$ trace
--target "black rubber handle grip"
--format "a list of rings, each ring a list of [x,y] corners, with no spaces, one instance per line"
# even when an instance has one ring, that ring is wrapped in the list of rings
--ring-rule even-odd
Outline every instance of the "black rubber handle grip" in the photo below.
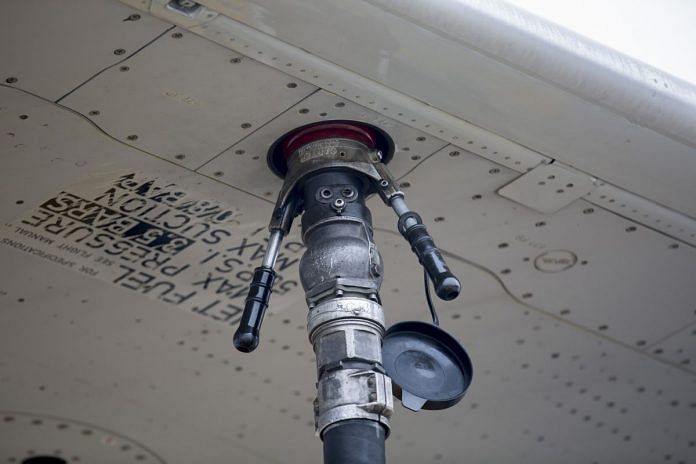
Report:
[[[248,353],[256,349],[259,343],[259,334],[264,315],[267,308],[272,291],[272,287],[276,277],[276,273],[273,269],[261,266],[256,268],[250,286],[248,295],[245,301],[245,307],[237,330],[234,335],[233,342],[235,347],[240,351]]]
[[[410,244],[413,251],[418,257],[419,261],[424,267],[434,286],[436,294],[443,300],[451,300],[457,297],[461,290],[461,285],[459,281],[452,273],[447,266],[441,254],[418,214],[413,212],[408,212],[399,217],[398,229]],[[407,220],[412,219],[414,223],[407,227]]]

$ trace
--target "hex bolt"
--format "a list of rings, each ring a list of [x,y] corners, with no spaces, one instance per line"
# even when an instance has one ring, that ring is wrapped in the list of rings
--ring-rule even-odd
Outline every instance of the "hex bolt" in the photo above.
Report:
[[[346,204],[344,200],[340,198],[338,198],[333,202],[332,207],[336,212],[341,213],[344,208],[345,208],[345,204]]]
[[[388,188],[389,186],[389,181],[385,179],[384,179],[379,182],[380,187],[384,188]]]

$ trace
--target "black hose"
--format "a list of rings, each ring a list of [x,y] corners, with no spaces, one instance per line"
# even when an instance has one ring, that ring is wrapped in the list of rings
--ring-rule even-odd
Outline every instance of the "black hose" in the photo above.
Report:
[[[323,434],[324,464],[385,464],[385,428],[377,422],[370,420],[348,420],[340,422],[326,430]]]
[[[426,299],[432,318],[433,324],[439,327],[439,319],[431,297],[430,290],[430,284],[429,277],[426,270],[424,268],[424,283]]]

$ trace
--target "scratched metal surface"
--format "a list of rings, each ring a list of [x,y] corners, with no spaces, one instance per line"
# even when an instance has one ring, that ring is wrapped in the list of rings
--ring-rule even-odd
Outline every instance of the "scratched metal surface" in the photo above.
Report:
[[[97,95],[87,86],[72,93],[79,106],[55,104],[51,92],[0,87],[0,152],[3,162],[0,187],[0,223],[0,270],[0,461],[17,463],[32,455],[59,455],[68,462],[265,463],[321,463],[321,449],[311,424],[315,369],[305,327],[306,310],[301,291],[291,284],[273,296],[259,350],[250,356],[235,352],[231,344],[234,316],[156,297],[146,289],[157,279],[188,286],[212,302],[239,305],[246,270],[258,263],[273,197],[279,185],[263,168],[262,156],[275,131],[339,113],[378,122],[394,132],[400,152],[395,163],[410,205],[422,215],[465,287],[457,301],[438,304],[443,325],[465,343],[475,363],[475,381],[463,402],[450,410],[415,414],[397,407],[387,451],[390,462],[496,463],[695,462],[696,390],[693,277],[696,261],[692,247],[579,199],[551,215],[542,215],[494,193],[519,173],[427,135],[363,108],[323,91],[284,107],[288,92],[311,87],[257,63],[256,74],[278,83],[244,98],[257,98],[266,109],[284,101],[242,140],[231,138],[221,154],[202,169],[155,150],[171,146],[160,120],[138,119],[138,133],[151,135],[147,148],[122,136],[118,114],[104,123],[88,111],[127,106],[135,113],[142,98],[118,88],[118,73],[103,73],[98,85],[116,92]],[[137,246],[110,256],[112,266],[95,260],[107,249],[66,235],[68,223],[50,228],[21,223],[62,191],[93,198],[126,171],[154,181],[149,192],[121,191],[134,199],[177,191],[183,196],[163,200],[167,209],[196,218],[216,201],[235,214],[219,226],[230,234],[210,245],[199,239],[179,254],[137,236],[130,241],[171,259],[165,266],[191,266],[179,274],[145,267],[135,257]],[[382,294],[388,323],[427,318],[417,261],[395,229],[394,215],[375,198],[370,201],[386,271]],[[161,226],[165,220],[115,201],[109,207],[117,214]],[[296,282],[299,245],[285,249],[285,282]],[[231,127],[247,122],[249,108],[220,104]],[[170,121],[181,121],[190,108],[155,100]],[[112,46],[113,37],[85,35],[84,52]],[[171,59],[152,54],[141,70],[167,69]],[[192,128],[218,124],[216,111],[203,113]],[[230,53],[211,42],[199,42],[209,56]],[[169,47],[178,40],[166,35],[144,48]],[[213,87],[235,77],[213,74],[205,77]],[[109,220],[91,226],[112,234],[115,226]],[[77,79],[89,80],[94,70],[84,68]],[[75,222],[80,207],[69,213]],[[171,227],[186,235],[186,226]]]

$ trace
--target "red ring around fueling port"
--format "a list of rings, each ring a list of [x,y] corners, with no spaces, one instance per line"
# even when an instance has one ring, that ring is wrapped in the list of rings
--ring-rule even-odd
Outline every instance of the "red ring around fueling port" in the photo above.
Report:
[[[376,148],[377,144],[377,136],[376,132],[368,127],[354,124],[339,122],[334,123],[328,122],[325,124],[318,124],[298,130],[296,133],[291,134],[283,141],[282,148],[282,152],[286,160],[288,159],[291,154],[301,147],[315,141],[334,138],[340,138],[354,140],[365,145],[370,149]]]
[[[394,143],[390,136],[380,128],[361,121],[345,120],[331,120],[311,123],[297,128],[286,133],[277,139],[269,148],[267,155],[267,163],[272,172],[284,180],[288,170],[288,158],[302,146],[315,141],[340,138],[358,141],[366,146],[370,150],[376,150],[382,153],[382,162],[387,165],[394,155]]]

